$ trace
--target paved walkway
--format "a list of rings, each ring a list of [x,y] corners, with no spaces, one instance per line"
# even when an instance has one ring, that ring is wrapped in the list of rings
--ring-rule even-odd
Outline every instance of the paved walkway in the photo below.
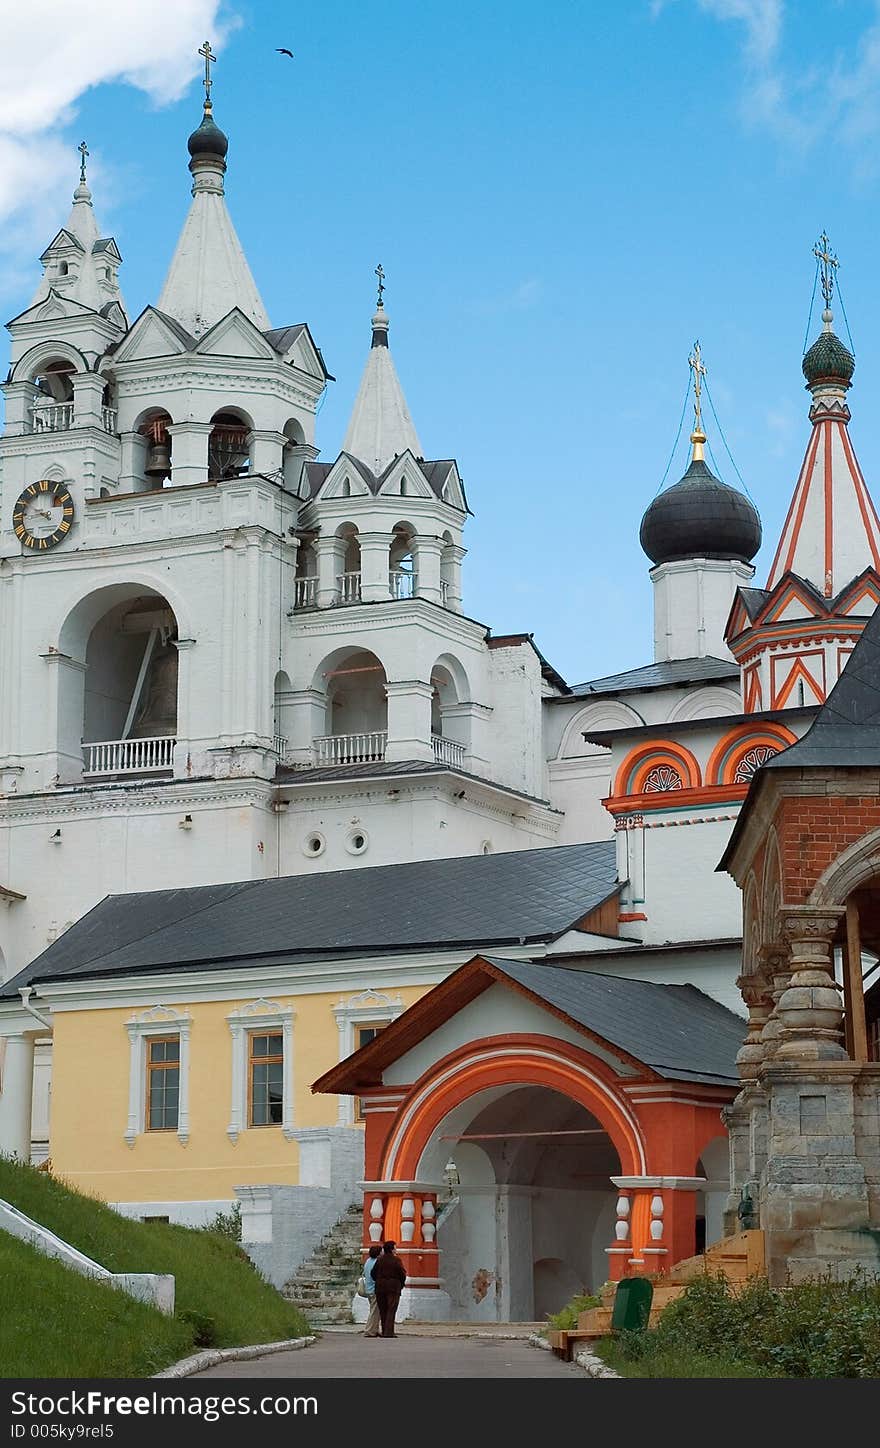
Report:
[[[274,1354],[239,1362],[231,1361],[200,1372],[196,1378],[320,1379],[325,1378],[504,1378],[508,1379],[569,1378],[590,1381],[578,1366],[566,1363],[551,1352],[530,1346],[521,1336],[511,1341],[500,1336],[468,1337],[451,1335],[450,1329],[408,1328],[405,1324],[394,1339],[365,1339],[360,1333],[326,1332],[313,1346],[298,1351]]]

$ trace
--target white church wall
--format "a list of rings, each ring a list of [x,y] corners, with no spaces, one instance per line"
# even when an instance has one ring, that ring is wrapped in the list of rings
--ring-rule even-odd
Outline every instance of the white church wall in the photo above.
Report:
[[[465,783],[463,800],[455,799],[458,789],[426,783],[418,792],[388,777],[356,792],[345,790],[334,796],[327,792],[312,801],[299,790],[291,791],[291,803],[280,815],[280,873],[285,874],[313,873],[394,863],[403,860],[436,859],[554,845],[556,820],[524,809],[515,800],[505,801],[500,796],[496,806],[471,799]]]
[[[489,649],[489,664],[493,712],[491,734],[493,777],[510,786],[536,797],[546,797],[545,762],[542,735],[542,683],[540,661],[529,644]]]
[[[141,797],[135,807],[122,791],[109,789],[86,803],[20,799],[8,802],[0,828],[0,854],[6,879],[27,898],[0,912],[0,943],[9,976],[21,969],[55,938],[107,894],[262,877],[274,871],[269,850],[276,827],[267,792],[220,786],[194,787],[171,796]],[[192,824],[181,829],[188,813]]]
[[[717,806],[717,814],[729,817],[713,819],[715,806],[692,817],[686,812],[670,815],[662,820],[656,816],[646,816],[644,834],[645,912],[648,918],[644,931],[645,944],[658,944],[673,941],[740,937],[742,929],[742,906],[740,893],[734,881],[725,873],[716,873],[713,866],[721,858],[732,828],[736,810],[728,810]]]
[[[550,762],[548,768],[551,805],[563,814],[557,843],[566,844],[594,841],[613,837],[614,820],[601,801],[611,794],[610,751],[597,749],[594,753]]]

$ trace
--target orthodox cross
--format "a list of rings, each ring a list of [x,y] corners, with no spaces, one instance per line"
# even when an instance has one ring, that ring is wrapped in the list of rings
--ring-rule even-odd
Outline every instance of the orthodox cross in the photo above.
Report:
[[[694,409],[695,415],[694,428],[695,432],[702,432],[701,419],[701,402],[702,380],[707,371],[702,359],[700,343],[696,341],[689,359],[689,366],[694,376]]]
[[[834,274],[839,265],[838,259],[831,249],[828,235],[823,231],[813,250],[821,269],[821,285],[826,310],[830,308],[834,285]]]
[[[211,72],[211,64],[216,62],[217,57],[212,53],[210,41],[206,40],[203,45],[198,51],[199,55],[204,57],[205,63],[205,75],[204,82],[206,97],[206,102],[209,106],[211,102],[210,94],[212,85]]]
[[[86,185],[86,159],[90,153],[85,142],[83,140],[77,148],[81,155],[81,160],[80,183]]]
[[[385,287],[384,282],[384,270],[380,262],[375,269],[375,274],[378,279],[378,305],[383,307],[383,295]]]

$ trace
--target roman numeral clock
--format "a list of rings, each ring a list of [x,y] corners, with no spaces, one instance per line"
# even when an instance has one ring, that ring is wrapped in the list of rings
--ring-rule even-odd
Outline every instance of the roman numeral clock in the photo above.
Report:
[[[13,528],[23,547],[35,552],[46,551],[60,544],[70,531],[74,515],[74,502],[65,483],[44,479],[28,486],[19,497],[13,509]]]

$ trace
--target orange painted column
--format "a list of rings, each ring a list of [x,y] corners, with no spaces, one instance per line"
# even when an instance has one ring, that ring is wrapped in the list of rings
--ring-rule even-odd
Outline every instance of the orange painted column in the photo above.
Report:
[[[620,1188],[616,1206],[615,1236],[611,1245],[605,1249],[608,1257],[608,1281],[618,1281],[629,1273],[629,1260],[632,1254],[631,1231],[632,1193]]]
[[[415,1182],[368,1182],[364,1184],[364,1255],[371,1246],[393,1241],[407,1271],[408,1286],[439,1289],[439,1251],[436,1240],[437,1188]]]
[[[629,1244],[631,1249],[618,1275],[653,1275],[668,1272],[674,1264],[694,1254],[695,1212],[696,1193],[704,1184],[703,1177],[655,1176],[611,1178],[620,1191],[631,1199]]]

